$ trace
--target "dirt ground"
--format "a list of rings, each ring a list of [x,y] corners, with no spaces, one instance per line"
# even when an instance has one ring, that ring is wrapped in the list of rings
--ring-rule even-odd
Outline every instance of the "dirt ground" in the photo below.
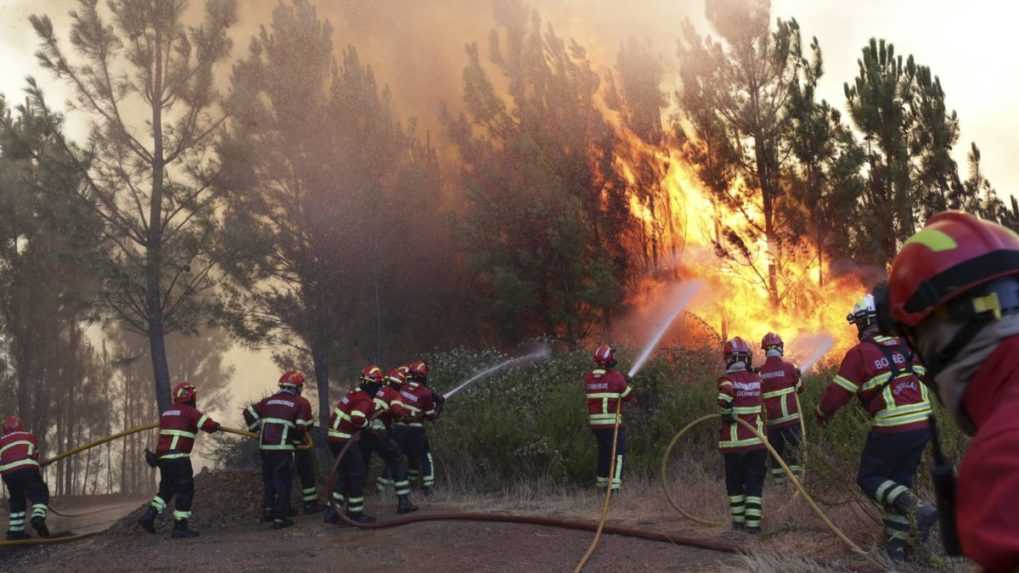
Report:
[[[450,572],[515,572],[572,571],[593,538],[593,533],[515,524],[455,522],[423,522],[390,529],[366,530],[323,524],[321,515],[297,516],[297,526],[278,532],[259,522],[260,483],[252,473],[217,472],[197,475],[193,526],[203,534],[197,539],[180,541],[169,539],[170,523],[162,521],[158,535],[148,535],[136,525],[145,498],[54,499],[51,505],[67,513],[80,514],[74,518],[51,516],[52,531],[99,532],[87,539],[59,545],[0,548],[0,572],[116,572],[223,571],[255,572],[356,570],[363,572],[395,571],[404,568]],[[729,532],[723,527],[707,528],[693,525],[667,508],[657,488],[638,488],[614,502],[609,523],[684,536],[728,541],[744,545],[754,556],[749,558],[678,545],[605,535],[585,572],[723,572],[874,571],[849,554],[827,531],[814,526],[812,517],[800,503],[784,501],[776,494],[765,522],[765,535],[755,539]],[[495,512],[594,521],[600,505],[598,493],[588,490],[549,490],[527,487],[486,496],[448,491],[426,500],[417,499],[422,513],[469,511]],[[684,491],[685,504],[702,515],[719,517],[715,497],[692,487]],[[368,508],[382,520],[395,517],[393,499],[370,495]],[[852,533],[861,542],[873,527],[860,515]],[[832,514],[841,524],[854,525],[850,513]]]

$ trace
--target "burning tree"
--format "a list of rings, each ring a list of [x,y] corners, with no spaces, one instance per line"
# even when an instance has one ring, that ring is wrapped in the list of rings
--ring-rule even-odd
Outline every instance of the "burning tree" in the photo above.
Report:
[[[729,233],[719,244],[730,243],[740,251],[745,251],[743,244],[763,235],[768,247],[767,269],[758,273],[764,278],[772,306],[778,306],[781,299],[779,275],[782,261],[783,225],[780,208],[785,195],[781,179],[787,161],[783,139],[789,120],[786,105],[793,87],[808,64],[802,53],[799,25],[794,21],[778,20],[774,31],[770,26],[770,2],[766,0],[715,0],[707,3],[707,18],[719,38],[701,37],[688,22],[684,28],[679,49],[682,85],[678,100],[687,118],[688,138],[694,142],[696,159],[709,155],[702,178],[720,202],[743,213],[747,220],[744,237]]]
[[[72,87],[77,106],[96,120],[86,150],[67,148],[83,177],[88,204],[105,223],[104,301],[117,318],[149,339],[156,399],[161,411],[170,405],[170,373],[164,340],[169,332],[191,329],[202,318],[212,280],[216,194],[212,190],[211,144],[226,116],[217,112],[219,100],[213,77],[216,65],[226,58],[232,45],[226,33],[235,20],[234,0],[208,0],[203,25],[189,28],[182,20],[187,4],[184,0],[114,0],[108,3],[112,24],[99,9],[97,0],[80,0],[78,10],[71,12],[70,43],[83,62],[77,65],[59,44],[50,17],[33,15],[30,20],[42,44],[37,54],[40,64]],[[139,108],[146,111],[145,121],[133,123],[126,114]]]

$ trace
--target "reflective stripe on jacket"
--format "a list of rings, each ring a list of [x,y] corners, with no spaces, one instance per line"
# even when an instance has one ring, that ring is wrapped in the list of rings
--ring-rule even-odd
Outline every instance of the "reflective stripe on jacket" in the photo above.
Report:
[[[32,433],[25,431],[16,431],[3,435],[0,439],[0,474],[5,475],[18,470],[30,467],[39,468],[38,459],[39,455],[36,438]]]
[[[800,416],[797,395],[802,392],[803,388],[799,370],[792,364],[776,356],[769,356],[759,370],[762,381],[762,396],[767,417],[767,424],[769,428],[778,428],[790,426],[798,423]]]
[[[928,390],[919,378],[926,373],[904,342],[897,338],[880,336],[863,340],[847,353],[836,376],[826,389],[818,406],[819,414],[828,418],[856,396],[872,419],[872,430],[880,432],[895,432],[926,428],[928,424],[927,419],[931,412]]]
[[[758,374],[744,369],[728,372],[718,380],[718,404],[722,414],[736,416],[763,432],[762,410],[761,379]],[[721,428],[718,446],[723,452],[732,453],[764,448],[762,440],[747,428],[738,422],[723,420]]]
[[[160,459],[171,459],[189,457],[194,445],[198,430],[215,433],[219,428],[219,424],[190,404],[182,403],[176,403],[160,415],[159,437],[156,452]]]
[[[621,373],[613,369],[595,369],[585,375],[584,386],[589,423],[592,428],[612,428],[618,423],[621,427],[623,423],[622,407],[619,401],[626,402],[633,399],[632,388]],[[617,417],[617,406],[619,410]]]

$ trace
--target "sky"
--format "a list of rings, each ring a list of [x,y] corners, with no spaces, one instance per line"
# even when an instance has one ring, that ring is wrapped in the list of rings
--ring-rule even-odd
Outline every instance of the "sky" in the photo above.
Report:
[[[955,154],[965,176],[965,158],[971,142],[976,141],[982,152],[984,173],[1003,196],[1014,195],[1019,185],[1019,162],[1011,158],[1012,137],[1019,129],[1019,58],[1014,57],[1014,24],[1019,18],[1019,3],[930,0],[773,0],[773,17],[797,19],[806,39],[816,35],[823,51],[826,73],[820,84],[821,96],[844,110],[843,83],[855,77],[860,50],[872,36],[892,41],[900,54],[911,54],[941,78],[949,108],[958,111],[962,135]],[[632,0],[624,11],[584,10],[586,0],[531,0],[564,35],[575,35],[586,44],[600,36],[613,38],[592,50],[593,55],[616,50],[621,28],[645,29],[656,47],[662,45],[667,66],[675,65],[675,41],[683,15],[692,15],[696,23],[703,10],[703,0]],[[52,105],[62,110],[67,88],[52,81],[35,63],[36,39],[26,17],[42,10],[53,18],[57,30],[66,30],[71,0],[0,0],[0,92],[15,102],[23,97],[24,78],[31,74],[40,81]],[[258,396],[273,386],[278,374],[267,353],[239,349],[231,353],[239,384],[233,384],[236,405]],[[442,53],[458,55],[463,42],[486,39],[491,24],[465,26],[464,22],[491,22],[483,13],[448,25],[441,12],[433,15],[436,32],[451,48]],[[372,15],[371,32],[352,30],[353,23],[333,21],[343,41],[363,41],[363,56],[370,62],[373,52],[386,50],[378,29],[404,29],[398,26],[387,27],[385,11]],[[248,33],[264,20],[277,0],[241,0],[241,29]],[[408,69],[392,64],[399,71],[390,75],[398,105],[414,106],[414,102],[398,101],[416,90],[400,90],[401,75],[434,73],[416,63]],[[344,3],[333,1],[320,3],[330,19],[339,19],[360,9],[355,0]],[[78,113],[68,114],[68,132],[79,138],[87,134],[87,121]],[[456,0],[433,0],[436,5],[460,9],[483,5]],[[248,41],[239,37],[233,53],[242,53]],[[456,81],[462,61],[452,68],[452,81]],[[386,0],[390,6],[399,6],[399,0]]]

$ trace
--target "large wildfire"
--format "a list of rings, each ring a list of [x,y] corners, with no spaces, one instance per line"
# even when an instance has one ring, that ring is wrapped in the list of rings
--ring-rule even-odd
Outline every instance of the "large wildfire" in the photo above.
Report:
[[[856,330],[846,324],[845,316],[866,289],[863,278],[854,273],[831,275],[831,260],[823,253],[819,254],[804,238],[799,244],[782,244],[777,304],[773,303],[768,290],[769,245],[763,236],[739,249],[726,248],[724,236],[728,232],[747,237],[750,225],[762,225],[763,211],[759,201],[732,209],[717,201],[699,179],[696,168],[685,159],[681,148],[674,144],[649,144],[619,124],[616,129],[630,151],[616,156],[620,169],[634,188],[642,184],[636,174],[638,158],[652,157],[660,168],[658,185],[667,201],[648,198],[635,191],[630,198],[630,211],[641,223],[646,234],[659,236],[665,253],[656,273],[650,273],[636,293],[632,302],[639,308],[656,307],[668,281],[697,278],[708,285],[688,311],[707,327],[715,342],[734,336],[741,336],[756,346],[766,332],[777,332],[786,342],[789,355],[798,360],[815,362],[821,352],[824,363],[834,360],[856,342]],[[678,334],[681,342],[705,343],[694,336]]]

